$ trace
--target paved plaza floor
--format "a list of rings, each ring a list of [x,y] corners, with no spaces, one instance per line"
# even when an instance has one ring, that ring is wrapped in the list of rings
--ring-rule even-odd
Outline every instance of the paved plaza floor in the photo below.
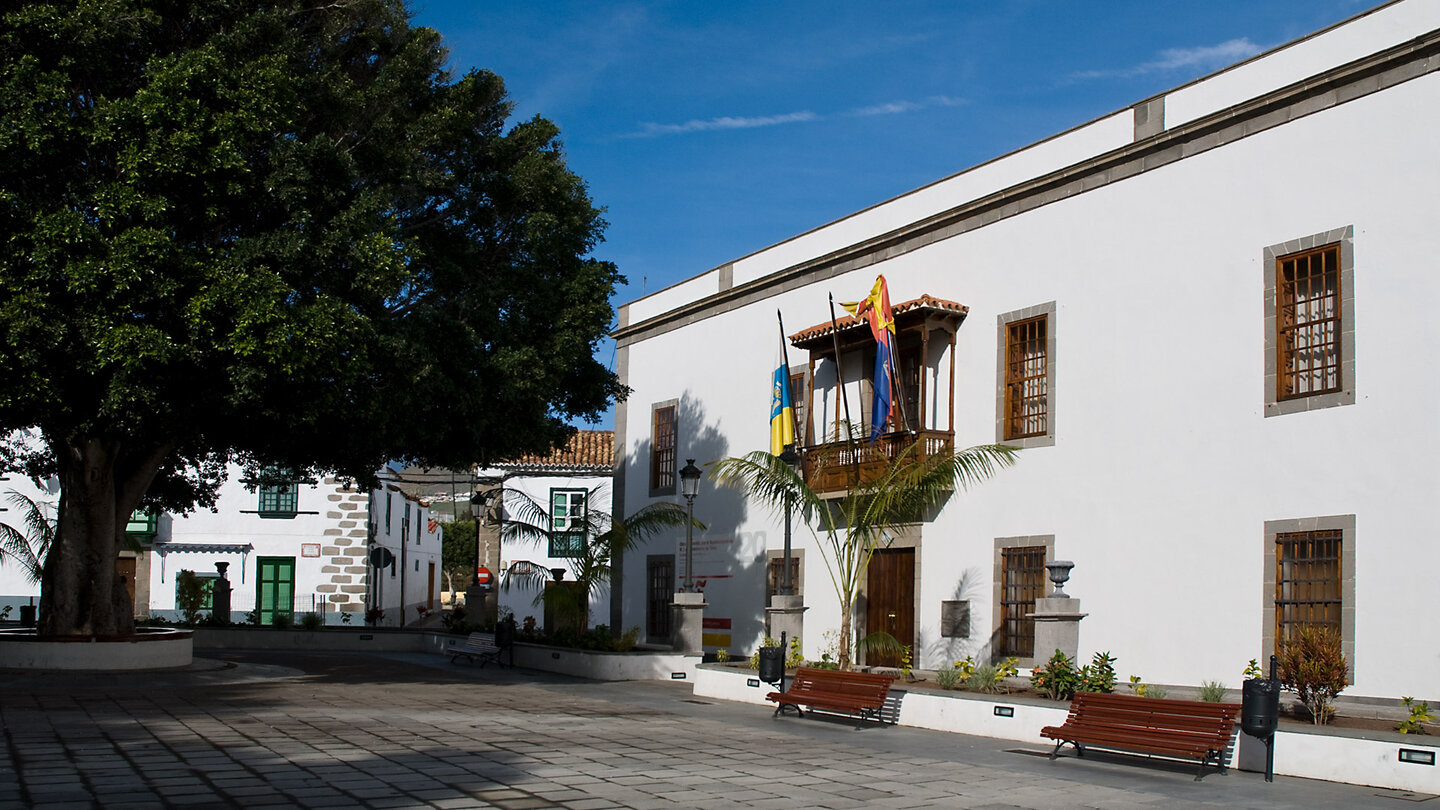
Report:
[[[544,673],[449,663],[439,655],[198,651],[196,664],[184,671],[119,675],[0,672],[0,707],[6,751],[0,770],[0,808],[179,807],[560,808],[1087,808],[1440,808],[1440,798],[1341,784],[1229,771],[1194,781],[1192,766],[1103,754],[1047,760],[1043,746],[885,725],[855,730],[849,721],[772,716],[767,707],[696,698],[684,682],[597,683]]]

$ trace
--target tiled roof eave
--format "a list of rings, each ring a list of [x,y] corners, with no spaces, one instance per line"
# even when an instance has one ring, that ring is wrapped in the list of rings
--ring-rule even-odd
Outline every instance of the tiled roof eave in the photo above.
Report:
[[[969,307],[956,302],[924,295],[918,298],[892,305],[892,311],[898,321],[901,315],[916,313],[933,312],[945,316],[961,319],[968,315]],[[847,314],[843,317],[837,319],[834,324],[822,323],[800,331],[788,337],[789,342],[797,347],[807,342],[828,336],[833,333],[843,333],[853,329],[868,327],[866,321]]]

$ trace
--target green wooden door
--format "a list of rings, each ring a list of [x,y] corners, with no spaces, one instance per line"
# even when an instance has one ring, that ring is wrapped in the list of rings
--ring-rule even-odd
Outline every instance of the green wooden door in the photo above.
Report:
[[[295,562],[294,557],[259,557],[257,561],[257,597],[256,601],[259,623],[267,626],[273,624],[276,616],[282,614],[293,621],[294,576]]]

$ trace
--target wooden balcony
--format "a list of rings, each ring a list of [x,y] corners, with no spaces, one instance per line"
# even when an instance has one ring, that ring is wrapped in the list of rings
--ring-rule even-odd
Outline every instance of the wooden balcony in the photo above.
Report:
[[[890,462],[912,445],[918,445],[912,456],[917,460],[936,455],[951,455],[954,451],[953,431],[924,430],[915,432],[903,431],[884,434],[872,443],[865,439],[860,439],[852,445],[844,442],[831,443],[807,447],[803,472],[805,479],[817,494],[842,493],[849,489],[853,479],[863,484],[874,480]]]

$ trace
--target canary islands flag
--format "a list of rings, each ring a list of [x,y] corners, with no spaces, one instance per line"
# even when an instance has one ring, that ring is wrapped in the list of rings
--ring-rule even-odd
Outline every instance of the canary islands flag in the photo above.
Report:
[[[778,457],[784,450],[786,446],[794,443],[794,413],[790,394],[788,369],[782,362],[774,371],[772,383],[772,397],[770,422],[771,432],[770,453]]]

